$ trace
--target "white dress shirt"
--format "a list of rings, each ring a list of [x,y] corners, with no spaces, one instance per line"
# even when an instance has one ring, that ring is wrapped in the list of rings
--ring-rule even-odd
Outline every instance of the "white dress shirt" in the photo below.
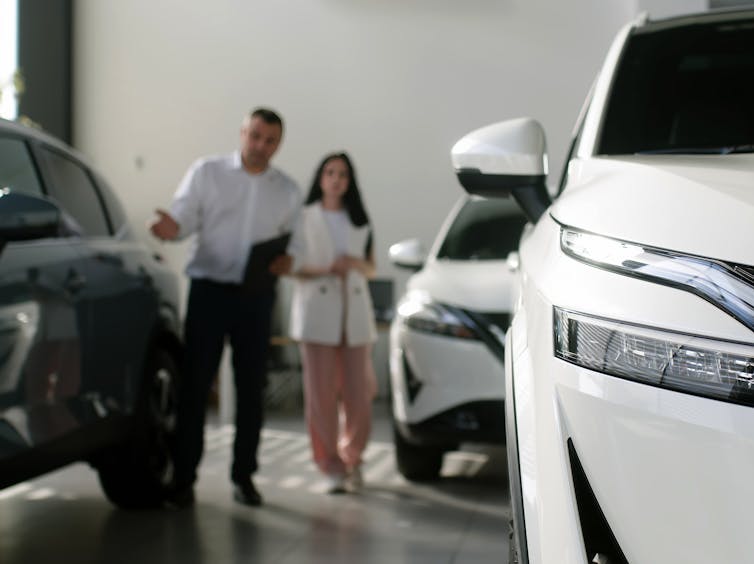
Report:
[[[199,159],[190,167],[180,184],[170,207],[170,213],[179,225],[179,240],[194,235],[186,271],[188,277],[208,279],[220,282],[241,283],[249,251],[253,244],[293,231],[300,212],[302,196],[296,182],[275,167],[269,167],[260,174],[250,174],[243,167],[240,154],[237,150],[232,154]],[[298,243],[295,233],[288,250],[296,262]]]
[[[348,215],[346,211],[342,209],[338,210],[329,210],[322,208],[323,216],[328,225],[335,249],[336,257],[348,254],[348,238],[350,233],[351,223]]]

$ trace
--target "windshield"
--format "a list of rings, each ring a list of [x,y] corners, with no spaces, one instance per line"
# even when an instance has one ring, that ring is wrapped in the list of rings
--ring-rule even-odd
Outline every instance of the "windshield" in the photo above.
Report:
[[[616,73],[603,125],[598,154],[670,153],[715,153],[752,152],[754,146],[754,19],[734,22],[688,25],[680,28],[642,31],[636,32],[629,40]]]
[[[474,199],[467,201],[456,216],[445,238],[437,255],[437,259],[458,260],[495,260],[505,259],[510,252],[517,249],[522,230],[527,220],[522,216],[513,202],[505,199]]]

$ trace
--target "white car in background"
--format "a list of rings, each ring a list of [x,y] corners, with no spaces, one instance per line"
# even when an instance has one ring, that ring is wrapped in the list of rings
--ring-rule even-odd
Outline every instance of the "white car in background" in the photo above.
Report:
[[[426,259],[416,239],[394,244],[389,251],[393,264],[419,271],[408,280],[406,294],[400,299],[390,333],[390,377],[397,467],[410,480],[431,480],[439,477],[444,453],[464,442],[482,442],[504,444],[504,335],[509,323],[513,301],[515,253],[526,220],[513,202],[464,196],[451,210]]]
[[[579,119],[557,199],[552,204],[545,189],[546,159],[543,129],[531,118],[504,122],[471,133],[454,147],[452,158],[461,183],[472,193],[513,195],[536,225],[525,233],[519,249],[520,296],[506,340],[506,426],[514,530],[511,561],[526,563],[754,563],[754,546],[745,530],[754,519],[754,153],[754,10],[717,12],[657,21],[642,18],[627,26],[616,38]]]

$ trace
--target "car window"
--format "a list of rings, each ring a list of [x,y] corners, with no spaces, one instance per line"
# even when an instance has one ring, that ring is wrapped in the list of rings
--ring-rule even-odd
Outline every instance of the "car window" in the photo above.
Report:
[[[109,234],[108,223],[98,194],[94,185],[85,169],[73,161],[54,151],[43,148],[42,152],[45,156],[52,179],[52,183],[49,187],[49,193],[78,224],[83,234],[87,236],[101,236]]]
[[[466,202],[453,221],[437,254],[437,259],[460,260],[484,260],[505,259],[510,252],[517,249],[522,230],[526,222],[525,217],[520,214],[512,203],[503,199],[471,199]]]
[[[569,165],[572,159],[577,152],[582,138],[582,134],[584,129],[585,119],[590,107],[594,89],[594,82],[582,106],[576,122],[575,133],[572,140],[566,157],[564,163],[560,178],[556,195],[559,196],[565,188],[568,182]]]
[[[754,61],[754,20],[719,24],[687,26],[672,30],[651,28],[644,32],[637,32],[629,39],[613,84],[597,153],[602,154],[735,152],[751,150],[754,143]]]
[[[112,188],[104,178],[95,172],[93,175],[99,191],[103,198],[111,225],[113,233],[117,233],[123,225],[127,223],[127,216],[122,204],[114,192]]]
[[[26,143],[22,140],[14,138],[0,138],[0,189],[7,189],[32,195],[43,195],[43,193],[36,168],[32,160]]]

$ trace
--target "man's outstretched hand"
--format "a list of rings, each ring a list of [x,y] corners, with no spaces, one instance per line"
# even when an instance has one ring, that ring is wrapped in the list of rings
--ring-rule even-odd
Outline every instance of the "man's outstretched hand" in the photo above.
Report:
[[[156,209],[155,212],[157,216],[149,225],[150,232],[157,238],[161,240],[173,240],[177,238],[179,231],[179,225],[168,212],[162,209]]]

